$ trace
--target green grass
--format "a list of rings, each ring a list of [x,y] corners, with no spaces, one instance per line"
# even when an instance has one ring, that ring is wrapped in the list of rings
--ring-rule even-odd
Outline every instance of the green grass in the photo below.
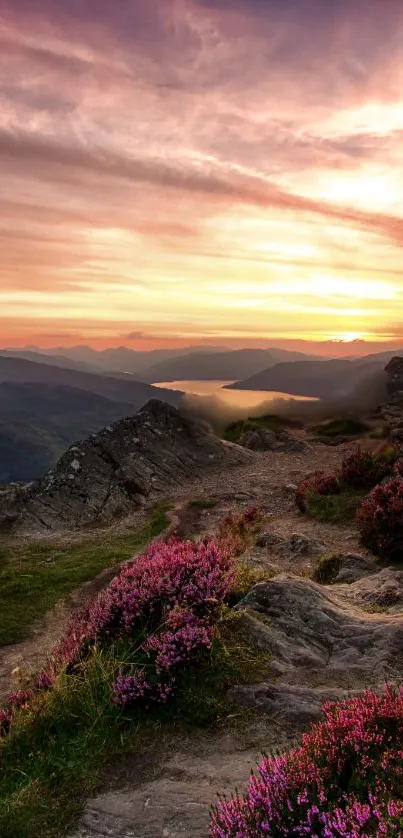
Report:
[[[111,685],[115,672],[125,655],[123,648],[114,647],[103,653],[98,651],[75,675],[61,675],[53,690],[39,698],[36,711],[21,710],[9,735],[0,742],[0,835],[4,838],[56,838],[70,834],[88,796],[99,789],[107,767],[117,759],[121,762],[131,754],[144,755],[144,764],[149,759],[147,753],[167,739],[223,725],[230,719],[233,726],[234,707],[225,699],[228,688],[239,683],[249,683],[267,676],[268,654],[250,646],[244,635],[241,616],[228,613],[220,625],[211,650],[198,665],[188,666],[177,679],[175,697],[165,706],[155,706],[149,711],[123,712],[111,703]],[[236,714],[241,719],[243,712],[236,708]]]
[[[312,428],[313,432],[319,435],[331,438],[341,436],[358,436],[364,434],[370,430],[369,426],[361,420],[350,418],[339,418],[317,425]]]
[[[126,560],[164,530],[168,524],[167,514],[169,503],[157,505],[142,528],[130,534],[114,535],[113,531],[93,539],[67,546],[55,546],[50,544],[32,543],[0,551],[0,646],[21,641],[28,636],[33,627],[57,601],[66,597],[75,588],[92,579],[104,569]]]
[[[202,509],[212,509],[216,507],[218,503],[218,500],[206,499],[201,498],[191,501],[190,505],[192,508],[204,510]]]
[[[237,443],[241,442],[247,432],[256,428],[265,428],[277,433],[289,427],[300,427],[299,423],[279,416],[275,414],[270,414],[260,417],[250,417],[246,419],[239,420],[232,423],[226,427],[223,433],[223,438],[228,441]]]
[[[368,494],[368,490],[343,489],[340,494],[328,495],[321,495],[313,493],[307,497],[306,506],[306,511],[308,515],[315,518],[324,523],[341,523],[350,521],[354,519],[357,509],[364,497]]]

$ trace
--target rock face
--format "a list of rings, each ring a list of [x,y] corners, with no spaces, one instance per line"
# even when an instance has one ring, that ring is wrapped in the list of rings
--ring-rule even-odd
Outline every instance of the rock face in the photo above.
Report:
[[[236,609],[243,612],[249,634],[258,644],[272,654],[271,669],[267,683],[234,688],[231,693],[233,700],[242,705],[269,713],[297,729],[319,717],[321,705],[326,698],[344,697],[347,693],[370,686],[382,688],[387,681],[397,681],[403,677],[403,572],[388,568],[365,576],[349,584],[319,585],[309,580],[282,575],[254,587]],[[368,567],[362,571],[368,573]]]
[[[126,514],[152,496],[166,495],[170,487],[181,485],[185,480],[194,479],[200,470],[222,463],[228,466],[239,464],[254,456],[237,446],[220,441],[205,425],[183,417],[177,409],[164,402],[152,400],[136,415],[120,421],[70,448],[60,460],[55,469],[26,490],[0,494],[0,524],[6,525],[15,531],[32,530],[62,530],[110,520]]]

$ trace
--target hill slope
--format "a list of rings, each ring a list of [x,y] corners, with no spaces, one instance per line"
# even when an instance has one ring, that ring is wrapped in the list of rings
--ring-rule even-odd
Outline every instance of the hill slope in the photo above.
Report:
[[[377,360],[367,362],[336,359],[325,361],[302,361],[291,363],[282,363],[266,369],[257,374],[228,385],[228,389],[251,390],[262,390],[282,392],[300,396],[323,398],[335,397],[344,395],[363,382],[377,370],[382,370],[385,362]]]
[[[122,402],[114,402],[93,393],[69,387],[37,383],[20,384],[5,382],[0,385],[0,483],[28,481],[37,479],[54,466],[65,450],[75,441],[98,431],[103,427],[133,413],[134,409],[132,405]]]
[[[148,401],[153,398],[161,398],[168,403],[175,405],[179,404],[181,397],[181,393],[165,390],[162,397],[160,390],[141,382],[125,378],[121,379],[93,373],[61,368],[56,366],[34,362],[18,358],[0,356],[0,383],[8,382],[19,383],[37,383],[70,387],[87,391],[116,402],[124,402],[132,406],[132,412],[139,409]]]

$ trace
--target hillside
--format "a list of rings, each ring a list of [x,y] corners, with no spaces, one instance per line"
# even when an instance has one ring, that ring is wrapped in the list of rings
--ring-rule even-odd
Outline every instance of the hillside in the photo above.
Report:
[[[56,531],[109,522],[129,514],[152,498],[164,498],[167,493],[212,466],[221,463],[227,467],[254,459],[252,453],[222,441],[204,425],[181,415],[177,409],[161,401],[152,400],[136,414],[109,425],[85,440],[76,442],[61,458],[54,468],[28,490],[6,490],[0,498],[0,524],[15,531]]]
[[[103,427],[133,413],[134,409],[132,405],[124,402],[114,402],[93,393],[70,387],[39,383],[21,384],[7,382],[0,384],[0,483],[28,481],[37,479],[54,466],[67,448],[75,441],[98,431]]]
[[[297,361],[293,363],[281,363],[266,369],[255,375],[238,380],[234,384],[228,385],[228,389],[277,391],[299,396],[322,398],[331,398],[344,395],[362,383],[374,373],[384,368],[384,360],[367,361],[363,360],[355,361],[349,360],[335,359],[326,361]]]
[[[215,354],[195,353],[156,364],[143,374],[141,379],[151,382],[182,380],[226,380],[237,379],[256,374],[281,360],[295,361],[310,357],[300,353],[276,349],[272,350],[256,349],[241,349]]]
[[[161,391],[144,383],[131,379],[123,378],[123,379],[76,370],[66,369],[43,363],[37,363],[23,359],[0,356],[0,383],[8,382],[19,383],[37,383],[70,387],[93,393],[116,402],[123,402],[131,405],[134,411],[139,409],[149,400],[156,397],[174,405],[178,404],[181,398],[181,393],[165,390],[161,396]]]

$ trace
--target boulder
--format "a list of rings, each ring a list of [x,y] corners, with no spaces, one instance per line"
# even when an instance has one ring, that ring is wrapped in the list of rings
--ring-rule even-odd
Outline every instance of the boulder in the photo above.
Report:
[[[364,577],[375,573],[379,573],[380,568],[374,560],[366,556],[355,554],[349,554],[340,557],[339,569],[334,581],[336,583],[345,583],[350,584]]]

